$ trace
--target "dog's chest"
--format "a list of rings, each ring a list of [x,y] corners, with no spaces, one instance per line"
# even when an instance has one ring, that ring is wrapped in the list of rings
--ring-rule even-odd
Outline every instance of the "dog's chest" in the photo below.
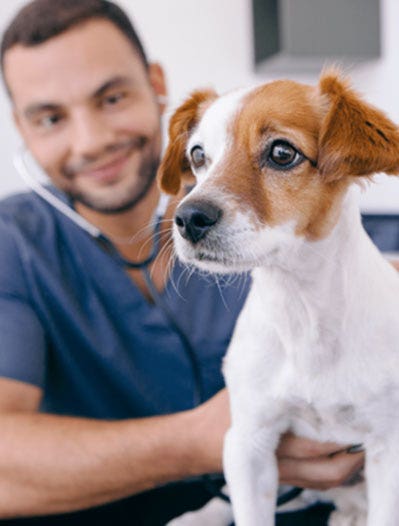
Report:
[[[287,414],[287,419],[288,427],[296,434],[318,440],[327,441],[332,441],[346,443],[354,443],[361,442],[366,434],[370,429],[370,422],[358,409],[355,405],[342,403],[337,403],[329,405],[324,405],[313,403],[298,399],[294,399],[289,402]]]
[[[285,419],[287,427],[296,433],[313,439],[349,443],[355,443],[363,440],[364,435],[370,430],[372,418],[366,402],[372,395],[362,378],[353,379],[353,374],[348,375],[344,365],[336,364],[332,361],[323,365],[298,362],[289,359],[281,365],[280,371],[265,389],[265,405],[276,404],[281,408],[281,412]]]
[[[252,301],[240,318],[237,332],[227,356],[225,371],[227,383],[233,394],[238,412],[248,412],[248,404],[254,405],[253,414],[262,415],[259,420],[264,421],[265,415],[270,415],[271,421],[286,422],[282,426],[293,431],[299,435],[318,440],[333,441],[339,443],[360,443],[375,425],[376,418],[384,417],[383,428],[388,418],[385,406],[387,398],[394,396],[399,401],[399,381],[395,382],[389,372],[394,364],[389,362],[382,364],[367,346],[371,344],[359,336],[354,343],[348,334],[325,330],[323,326],[315,330],[316,325],[295,320],[293,316],[287,322],[259,325],[256,331],[253,324],[254,312],[266,312]],[[243,348],[248,351],[243,360]],[[349,345],[352,353],[346,352]]]
[[[294,284],[259,268],[253,275],[253,285],[239,320],[225,362],[224,372],[231,395],[233,416],[250,415],[245,418],[269,426],[276,422],[280,429],[290,428],[298,434],[311,438],[346,443],[360,443],[374,428],[383,434],[395,417],[394,410],[399,404],[399,343],[394,335],[399,322],[396,308],[389,309],[389,316],[380,317],[379,302],[373,301],[356,302],[348,310],[345,296],[335,283],[331,293],[322,297],[313,290],[303,290],[301,283]],[[366,317],[363,307],[365,303],[368,307]]]

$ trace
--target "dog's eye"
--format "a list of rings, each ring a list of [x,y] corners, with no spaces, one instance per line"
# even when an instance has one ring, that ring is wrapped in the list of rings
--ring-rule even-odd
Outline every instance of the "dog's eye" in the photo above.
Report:
[[[271,145],[268,152],[267,159],[267,163],[273,168],[284,170],[293,168],[299,164],[304,160],[304,156],[295,148],[291,144],[286,141],[280,140],[275,140]]]
[[[200,168],[204,166],[206,162],[206,158],[204,150],[201,146],[197,145],[191,149],[190,154],[191,160],[194,167],[195,168]]]

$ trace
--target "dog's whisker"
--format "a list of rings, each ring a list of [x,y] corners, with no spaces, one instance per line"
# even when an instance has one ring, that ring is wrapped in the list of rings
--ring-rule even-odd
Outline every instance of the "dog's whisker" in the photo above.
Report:
[[[165,254],[170,250],[172,256],[173,254],[173,240],[169,238],[167,240],[161,248],[158,253],[155,261],[159,261],[159,263],[163,259]],[[166,257],[167,264],[166,269],[170,264],[170,260],[173,259],[168,257],[167,259]],[[153,267],[151,271],[151,277],[153,272],[155,267]]]
[[[169,229],[164,229],[161,231],[153,233],[153,235],[144,242],[140,248],[139,253],[139,257],[143,252],[149,244],[153,244],[159,242],[160,239],[171,231],[170,227]]]

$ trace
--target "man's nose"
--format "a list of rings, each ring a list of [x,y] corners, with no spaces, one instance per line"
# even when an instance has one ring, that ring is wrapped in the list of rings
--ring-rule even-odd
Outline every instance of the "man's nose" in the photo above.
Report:
[[[71,127],[71,133],[70,142],[73,155],[79,158],[94,158],[108,146],[113,143],[114,139],[113,130],[94,111],[86,110],[76,113],[73,117],[73,123]]]
[[[205,201],[194,201],[190,202],[184,203],[178,207],[175,216],[175,222],[182,237],[190,241],[194,244],[203,239],[211,228],[219,221],[222,216],[222,211],[218,206],[213,203]]]

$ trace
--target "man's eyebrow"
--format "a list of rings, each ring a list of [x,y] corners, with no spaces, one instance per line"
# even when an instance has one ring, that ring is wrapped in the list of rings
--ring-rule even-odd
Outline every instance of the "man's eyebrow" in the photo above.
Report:
[[[105,82],[91,94],[91,98],[99,98],[110,89],[117,87],[120,87],[133,84],[133,80],[127,76],[115,76]],[[48,112],[60,110],[63,105],[55,103],[47,102],[38,102],[32,104],[28,106],[22,111],[26,118],[30,118],[39,113],[48,111]]]
[[[41,112],[48,112],[60,110],[61,106],[57,104],[53,103],[43,103],[37,102],[39,103],[33,103],[23,110],[23,113],[26,118],[30,118]]]
[[[99,98],[110,89],[117,87],[125,86],[133,83],[132,79],[126,76],[115,76],[103,84],[97,89],[95,91],[92,95],[93,98]]]

